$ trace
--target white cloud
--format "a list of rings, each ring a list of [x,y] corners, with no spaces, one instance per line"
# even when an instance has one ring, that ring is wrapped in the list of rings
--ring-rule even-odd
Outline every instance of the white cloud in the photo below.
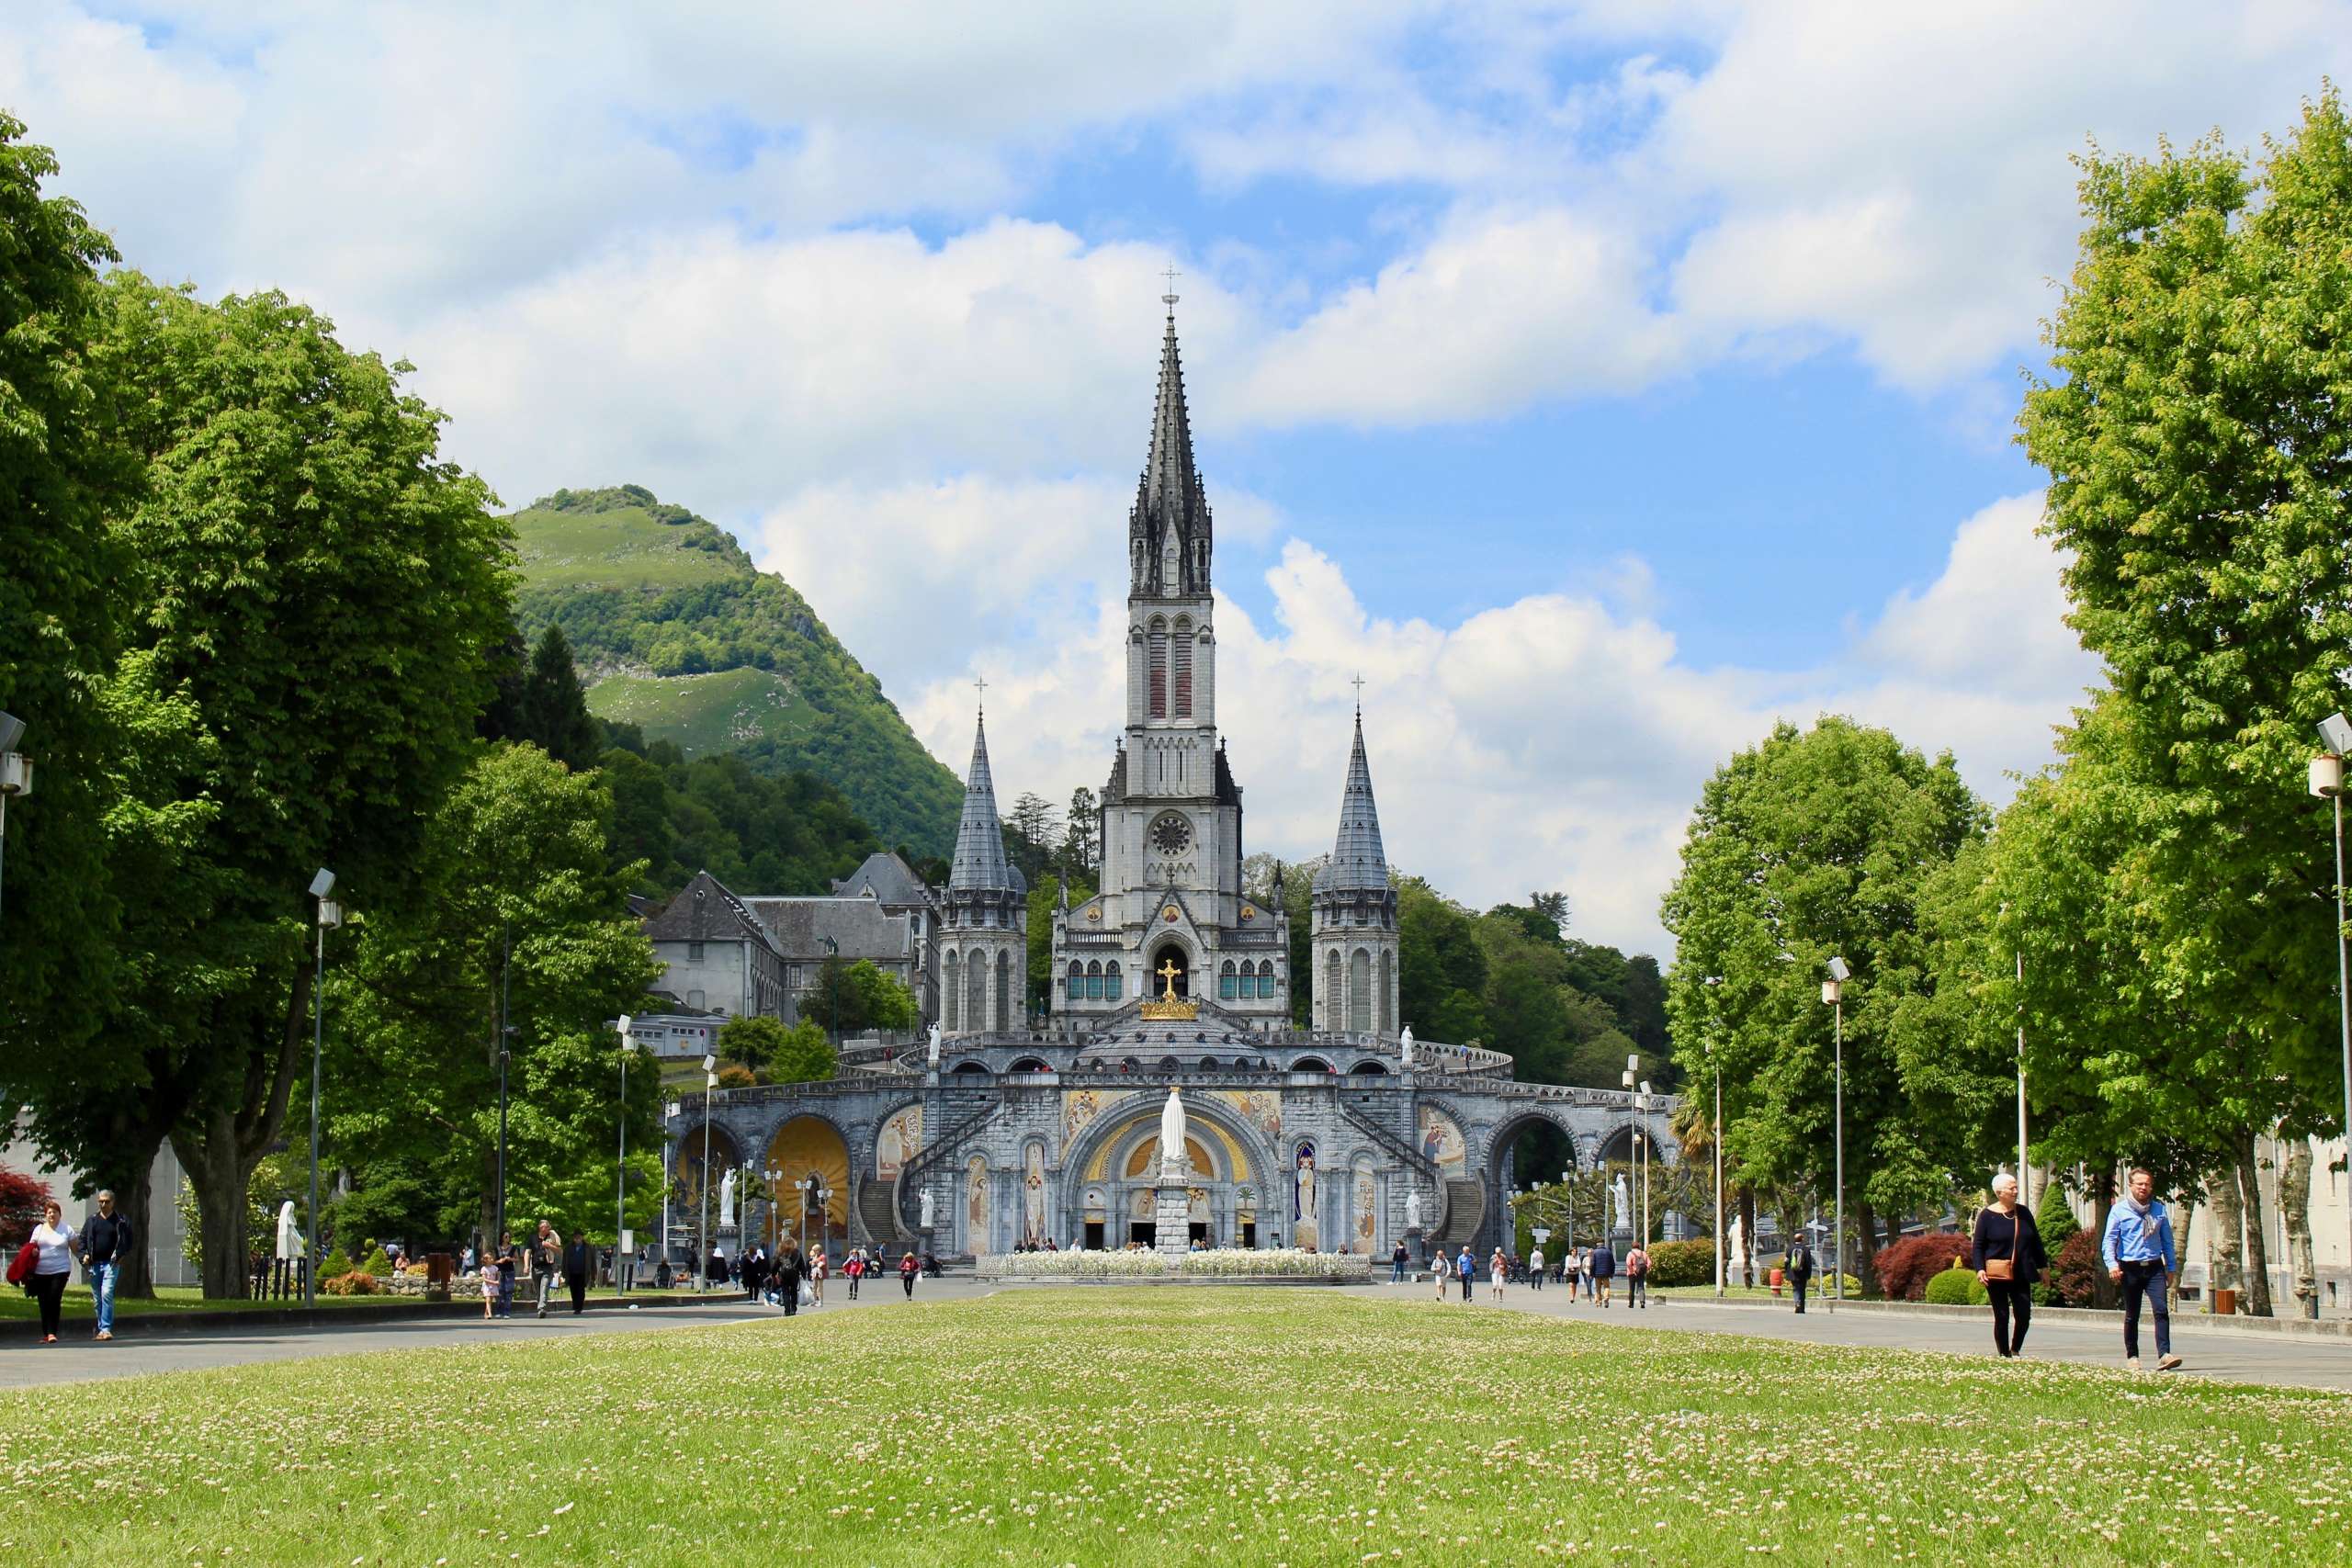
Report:
[[[1480,908],[1537,889],[1566,889],[1585,935],[1665,953],[1657,903],[1674,874],[1685,822],[1705,777],[1733,751],[1756,743],[1782,717],[1805,725],[1823,712],[1848,712],[1929,753],[1952,749],[1973,787],[1996,800],[2009,793],[2004,774],[2037,767],[2050,756],[2050,733],[2098,673],[2062,623],[2056,557],[2033,533],[2040,496],[2001,501],[1959,525],[1943,573],[1921,590],[1898,592],[1834,666],[1807,671],[1695,667],[1681,659],[1672,634],[1649,617],[1586,595],[1527,596],[1448,626],[1369,615],[1333,559],[1294,539],[1267,575],[1275,624],[1262,627],[1229,602],[1218,608],[1218,719],[1248,801],[1250,845],[1294,858],[1323,852],[1334,829],[1345,763],[1353,677],[1361,672],[1373,771],[1391,860]],[[1099,786],[1121,724],[1123,606],[1109,602],[1046,647],[989,646],[972,661],[989,671],[992,762],[1001,791],[1032,790],[1060,801],[1074,785]],[[908,708],[933,750],[959,766],[969,744],[971,694],[960,677],[933,683]]]

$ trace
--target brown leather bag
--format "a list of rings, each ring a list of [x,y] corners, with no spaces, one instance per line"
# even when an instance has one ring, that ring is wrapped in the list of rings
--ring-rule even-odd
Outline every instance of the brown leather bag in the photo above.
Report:
[[[2021,1244],[2021,1222],[2017,1213],[2011,1214],[2013,1229],[2012,1254],[2011,1258],[1985,1259],[1984,1270],[1988,1282],[2011,1282],[2016,1277],[2015,1255]]]

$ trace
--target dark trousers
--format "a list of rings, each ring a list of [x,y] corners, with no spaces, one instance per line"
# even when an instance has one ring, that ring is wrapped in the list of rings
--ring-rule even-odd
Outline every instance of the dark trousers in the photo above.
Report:
[[[1542,1270],[1532,1270],[1528,1276],[1528,1281],[1532,1289],[1539,1290],[1543,1287],[1544,1276]]]
[[[1809,1275],[1791,1274],[1788,1278],[1793,1291],[1796,1314],[1803,1314],[1806,1309],[1806,1296],[1810,1280]]]
[[[1461,1286],[1461,1300],[1466,1303],[1473,1299],[1475,1276],[1471,1274],[1459,1275]]]
[[[2158,1357],[2171,1354],[2167,1298],[2168,1276],[2159,1262],[2123,1262],[2121,1286],[2124,1314],[2124,1340],[2127,1358],[2139,1358],[2139,1327],[2143,1293],[2154,1316],[2154,1330]]]
[[[1627,1293],[1626,1298],[1628,1308],[1646,1305],[1645,1277],[1629,1276],[1627,1278]]]
[[[862,1278],[861,1274],[853,1273],[849,1276],[848,1292],[850,1301],[859,1299],[859,1288]]]
[[[916,1276],[912,1271],[901,1273],[901,1279],[905,1296],[910,1300],[913,1293]]]
[[[779,1276],[776,1281],[776,1286],[786,1316],[796,1316],[798,1309],[799,1298],[798,1279],[793,1276]]]
[[[1993,1313],[1996,1352],[2014,1355],[2021,1347],[2030,1325],[2031,1307],[2031,1286],[2013,1280],[1987,1280],[1986,1287]],[[2014,1314],[2014,1330],[2010,1327]]]
[[[34,1273],[27,1280],[38,1303],[41,1332],[45,1337],[60,1333],[62,1313],[62,1296],[71,1278],[70,1269],[54,1273]]]
[[[588,1280],[584,1274],[566,1275],[566,1282],[570,1292],[573,1314],[578,1315],[583,1313]]]

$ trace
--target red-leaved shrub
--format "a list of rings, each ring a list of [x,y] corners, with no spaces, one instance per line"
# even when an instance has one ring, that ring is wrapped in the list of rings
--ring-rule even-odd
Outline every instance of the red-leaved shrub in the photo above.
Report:
[[[2094,1304],[2094,1292],[2100,1263],[2099,1239],[2087,1230],[2078,1230],[2067,1236],[2045,1278],[2063,1305],[2072,1307],[2088,1307]]]
[[[1962,1267],[1973,1268],[1971,1239],[1957,1233],[1939,1232],[1903,1238],[1878,1251],[1873,1261],[1883,1292],[1889,1300],[1922,1301],[1928,1279],[1955,1266],[1956,1258]]]
[[[43,1219],[44,1206],[51,1195],[49,1184],[32,1176],[0,1167],[0,1250],[10,1256],[24,1245],[33,1228]]]

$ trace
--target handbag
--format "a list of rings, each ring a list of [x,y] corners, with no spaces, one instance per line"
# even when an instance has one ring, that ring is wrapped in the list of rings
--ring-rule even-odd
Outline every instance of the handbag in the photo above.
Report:
[[[30,1276],[38,1263],[40,1253],[39,1244],[27,1240],[10,1261],[6,1272],[6,1281],[11,1284],[24,1284]]]
[[[1988,1282],[2012,1282],[2015,1278],[2015,1255],[2021,1243],[2021,1221],[2014,1213],[2011,1217],[2013,1229],[2012,1257],[2005,1258],[1985,1259],[1984,1271]]]

